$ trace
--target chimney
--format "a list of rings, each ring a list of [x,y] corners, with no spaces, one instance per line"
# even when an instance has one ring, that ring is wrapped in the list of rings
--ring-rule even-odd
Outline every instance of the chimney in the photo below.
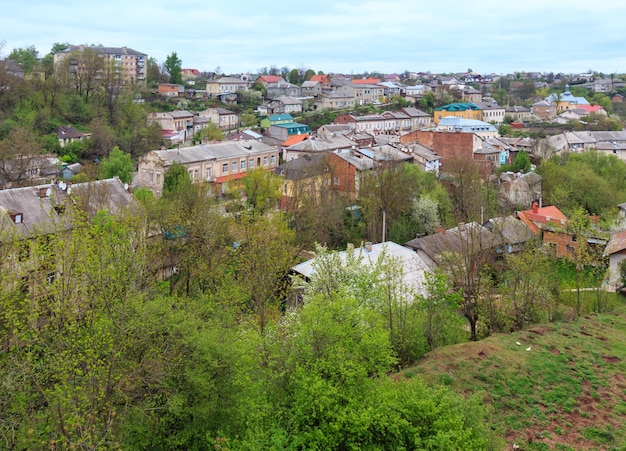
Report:
[[[368,253],[371,253],[372,251],[372,242],[370,241],[366,241],[365,244],[365,248]]]
[[[532,206],[532,212],[535,214],[539,213],[538,212],[538,203],[537,201],[533,201]]]

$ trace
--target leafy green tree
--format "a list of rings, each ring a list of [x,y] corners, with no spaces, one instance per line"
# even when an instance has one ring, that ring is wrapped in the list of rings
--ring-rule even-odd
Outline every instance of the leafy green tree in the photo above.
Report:
[[[294,68],[289,72],[288,76],[288,80],[290,83],[298,85],[301,84],[300,75],[298,69]]]
[[[315,71],[311,69],[307,69],[304,75],[304,81],[309,81],[316,73]]]
[[[259,123],[259,121],[257,117],[254,113],[250,112],[245,112],[241,117],[241,122],[243,127],[256,127]]]
[[[182,75],[182,62],[175,52],[167,56],[164,63],[164,67],[169,75],[169,79],[170,83],[177,84],[183,84]]]
[[[254,215],[261,215],[276,207],[281,197],[280,189],[281,185],[280,179],[273,174],[260,168],[256,168],[249,171],[243,181],[243,187],[247,205],[252,208]]]
[[[463,329],[458,313],[458,309],[462,302],[462,297],[460,292],[456,292],[451,289],[448,279],[444,274],[438,272],[434,274],[427,273],[425,284],[427,293],[423,296],[420,296],[417,300],[424,313],[424,323],[423,332],[429,347],[431,351],[440,346],[459,342],[463,340]]]
[[[163,197],[175,197],[182,194],[190,188],[192,183],[191,178],[185,166],[179,163],[173,163],[164,175]]]
[[[131,183],[133,178],[134,168],[134,164],[130,155],[130,153],[123,152],[119,147],[115,146],[111,151],[108,157],[102,160],[99,167],[101,174],[103,178],[110,178],[117,175],[123,183]]]
[[[192,141],[195,143],[201,143],[205,139],[211,141],[221,141],[225,139],[225,135],[223,131],[214,123],[210,122],[207,127],[204,128],[195,133]]]
[[[514,172],[521,172],[525,173],[529,172],[531,167],[531,163],[530,159],[528,155],[525,151],[521,150],[518,153],[513,163],[512,168]]]
[[[38,52],[34,46],[29,46],[29,47],[13,49],[7,57],[10,60],[14,60],[19,63],[22,68],[26,74],[30,74],[39,62]]]

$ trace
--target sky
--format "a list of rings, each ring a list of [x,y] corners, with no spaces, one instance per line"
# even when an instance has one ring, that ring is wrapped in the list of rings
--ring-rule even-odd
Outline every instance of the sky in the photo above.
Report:
[[[263,68],[304,68],[327,73],[359,74],[364,72],[401,73],[405,71],[443,73],[473,71],[483,74],[506,74],[522,71],[581,73],[591,70],[606,73],[626,73],[626,32],[623,28],[626,3],[620,0],[601,1],[521,0],[510,2],[502,0],[479,0],[471,2],[457,0],[423,1],[419,0],[355,1],[330,0],[267,2],[243,0],[223,1],[102,0],[98,2],[69,0],[54,2],[47,0],[29,0],[28,8],[16,1],[5,3],[0,19],[0,56],[5,57],[15,48],[35,47],[41,57],[49,53],[54,43],[95,44],[110,47],[128,47],[146,54],[161,63],[174,51],[181,60],[183,67],[228,74],[257,72]]]

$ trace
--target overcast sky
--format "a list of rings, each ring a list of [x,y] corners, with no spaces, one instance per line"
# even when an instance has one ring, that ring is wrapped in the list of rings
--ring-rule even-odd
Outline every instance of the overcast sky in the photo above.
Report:
[[[176,52],[184,67],[213,72],[218,66],[225,73],[255,72],[264,67],[310,68],[328,73],[356,73],[367,72],[400,73],[405,71],[462,72],[470,68],[479,73],[511,73],[518,71],[581,73],[590,69],[606,73],[626,73],[626,32],[623,27],[626,10],[626,2],[620,0],[600,1],[522,0],[513,2],[489,0],[471,2],[455,0],[425,2],[417,0],[353,1],[332,0],[265,2],[244,0],[220,1],[102,0],[98,2],[67,0],[60,2],[29,0],[27,5],[17,1],[5,2],[0,19],[0,42],[4,41],[3,58],[13,49],[34,45],[41,57],[51,51],[53,43],[96,44],[112,47],[126,46],[144,53],[162,63],[169,54]]]

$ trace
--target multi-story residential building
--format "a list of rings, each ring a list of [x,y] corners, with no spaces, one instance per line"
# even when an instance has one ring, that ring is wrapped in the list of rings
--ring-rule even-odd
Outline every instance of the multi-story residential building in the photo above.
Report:
[[[91,46],[80,45],[80,46],[71,45],[54,54],[54,60],[55,70],[64,62],[68,62],[71,73],[77,74],[88,69],[87,64],[86,52],[92,52],[102,59],[104,66],[98,69],[100,77],[107,66],[112,67],[115,73],[119,77],[123,84],[129,85],[134,84],[145,84],[147,77],[147,54],[125,47],[117,48],[113,47]]]
[[[467,101],[467,103],[453,103],[437,108],[434,112],[434,122],[437,124],[445,117],[451,116],[468,119],[483,120],[483,111],[476,105]]]
[[[470,86],[461,89],[462,99],[467,102],[477,103],[482,101],[482,96],[483,98],[482,92]]]
[[[556,115],[556,105],[549,102],[545,100],[540,101],[536,102],[531,106],[531,115],[541,120],[546,120],[553,119]]]
[[[531,119],[531,110],[527,107],[515,105],[516,106],[507,107],[505,110],[505,116],[511,116],[514,120],[523,121]]]
[[[480,102],[474,104],[482,110],[482,121],[496,124],[500,124],[503,122],[505,114],[505,108],[495,103],[487,102]]]
[[[158,112],[148,113],[147,118],[148,125],[159,124],[165,136],[171,136],[173,131],[178,136],[173,141],[183,142],[192,137],[194,132],[194,114],[184,110],[176,110],[178,111],[166,112]]]
[[[185,166],[193,182],[204,182],[214,184],[216,191],[225,192],[229,183],[245,176],[248,170],[259,168],[271,170],[278,166],[278,148],[251,139],[250,141],[228,141],[211,144],[205,144],[177,149],[157,150],[152,151],[140,158],[138,165],[138,186],[150,189],[157,197],[162,194],[165,174],[172,164],[179,163]]]
[[[353,94],[342,92],[330,91],[332,92],[324,92],[319,95],[315,101],[315,104],[318,109],[337,109],[350,108],[355,106],[355,98]]]
[[[231,130],[239,127],[240,122],[238,114],[236,112],[226,109],[217,107],[219,108],[210,108],[204,111],[201,115],[209,118],[211,122],[215,123],[219,129],[224,130]]]
[[[411,132],[421,129],[428,128],[433,125],[433,120],[431,115],[416,108],[412,107],[406,107],[399,110],[408,116],[409,116],[411,123]]]
[[[245,75],[241,77],[224,77],[214,80],[208,80],[206,83],[206,92],[209,97],[216,97],[225,94],[236,93],[239,91],[247,91],[252,83],[250,81]]]

